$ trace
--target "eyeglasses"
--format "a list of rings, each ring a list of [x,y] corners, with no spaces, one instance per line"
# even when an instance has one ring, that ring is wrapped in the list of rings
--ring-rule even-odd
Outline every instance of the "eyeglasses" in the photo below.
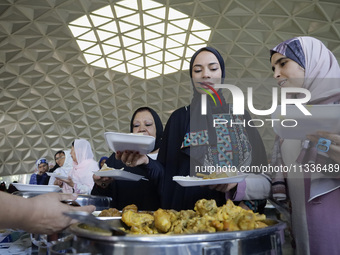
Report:
[[[62,157],[55,158],[55,161],[59,161],[61,159],[66,157],[64,156],[60,156]]]

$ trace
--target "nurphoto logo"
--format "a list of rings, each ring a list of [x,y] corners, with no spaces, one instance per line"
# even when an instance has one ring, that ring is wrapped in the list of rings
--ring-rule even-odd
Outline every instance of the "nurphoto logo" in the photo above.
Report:
[[[214,87],[210,86],[205,83],[203,88],[199,88],[206,92],[206,94],[201,94],[201,114],[206,116],[207,112],[207,95],[211,97],[216,105],[217,105],[216,101],[209,89],[216,95],[222,106],[222,102],[216,90],[214,89],[227,89],[231,92],[233,105],[233,115],[244,115],[245,111],[245,97],[242,90],[238,87],[234,85],[228,84],[215,84]],[[287,113],[286,111],[287,105],[294,105],[305,115],[312,115],[306,108],[303,104],[308,102],[311,98],[311,94],[309,90],[302,88],[290,87],[281,88],[281,115],[285,116]],[[255,115],[265,116],[271,114],[275,111],[278,106],[278,88],[272,88],[272,104],[270,108],[265,110],[255,109],[253,102],[253,88],[249,87],[247,89],[247,104],[249,111]],[[280,122],[282,126],[287,127],[294,127],[297,125],[297,121],[293,119],[265,119],[265,121],[272,123],[272,128],[276,121]],[[260,127],[264,125],[264,121],[260,119],[250,119],[247,124],[253,127]],[[291,93],[295,93],[304,94],[306,97],[298,98],[290,98],[286,96]],[[221,119],[214,119],[214,127],[219,124],[227,124],[229,120]],[[246,126],[245,119],[244,122],[230,123],[228,124],[233,125],[240,124]],[[255,125],[256,121],[260,123],[260,125]]]

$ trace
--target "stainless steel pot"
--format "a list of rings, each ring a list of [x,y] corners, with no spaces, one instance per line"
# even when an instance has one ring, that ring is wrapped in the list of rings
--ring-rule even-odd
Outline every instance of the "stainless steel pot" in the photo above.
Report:
[[[282,254],[282,247],[284,236],[285,223],[272,220],[269,220],[270,226],[262,229],[243,231],[209,233],[178,235],[140,235],[110,236],[97,234],[83,229],[80,224],[75,224],[70,227],[70,231],[74,234],[74,238],[61,243],[55,244],[51,249],[51,254],[55,255],[64,254],[111,254],[115,255],[128,254],[148,255],[152,254],[163,255],[194,255],[206,255],[239,254],[250,255],[254,254],[258,255],[263,254]]]

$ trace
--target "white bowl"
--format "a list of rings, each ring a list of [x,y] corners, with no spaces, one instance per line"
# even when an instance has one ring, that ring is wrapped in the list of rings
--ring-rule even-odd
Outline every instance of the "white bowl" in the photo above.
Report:
[[[133,134],[134,133],[125,133],[109,132],[105,132],[104,135],[109,148],[115,152],[120,151],[122,152],[127,150],[130,151],[138,151],[139,153],[144,155],[150,153],[153,149],[155,145],[155,139],[153,136]]]

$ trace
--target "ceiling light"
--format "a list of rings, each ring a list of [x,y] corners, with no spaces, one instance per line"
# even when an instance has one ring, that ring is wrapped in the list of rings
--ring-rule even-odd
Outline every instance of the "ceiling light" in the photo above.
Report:
[[[99,67],[112,69],[119,72],[128,73],[134,76],[144,79],[150,79],[165,74],[176,72],[180,70],[185,70],[189,68],[189,60],[194,51],[202,47],[206,46],[212,30],[207,26],[183,13],[151,0],[124,0],[115,3],[114,5],[104,7],[81,17],[69,24],[69,27],[73,34],[88,64]]]

